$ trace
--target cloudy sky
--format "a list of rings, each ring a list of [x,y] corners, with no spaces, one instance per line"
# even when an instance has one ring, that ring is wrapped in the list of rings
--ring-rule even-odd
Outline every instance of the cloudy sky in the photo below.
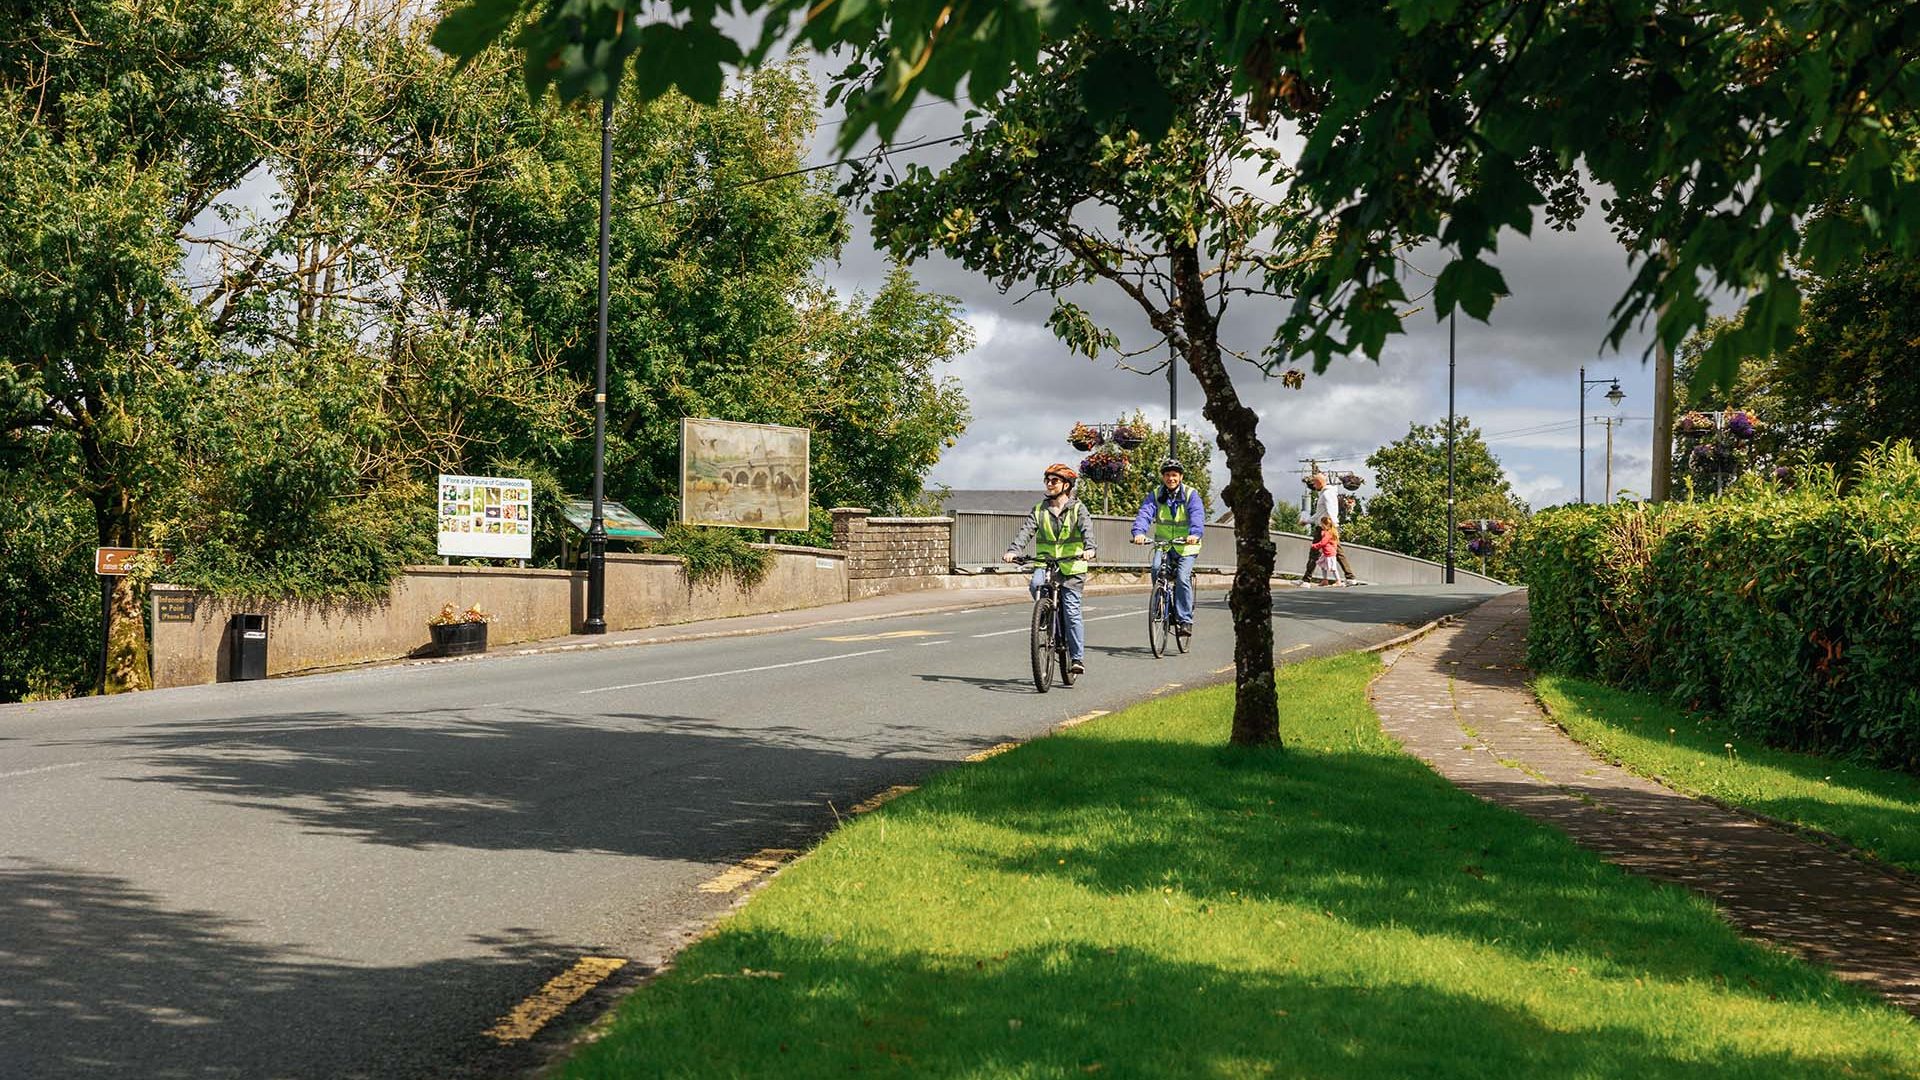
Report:
[[[1542,226],[1533,238],[1508,234],[1495,261],[1512,289],[1485,324],[1462,317],[1458,326],[1456,408],[1483,431],[1518,493],[1537,509],[1578,498],[1579,370],[1585,364],[1588,378],[1617,377],[1626,396],[1617,409],[1604,401],[1605,384],[1588,392],[1587,496],[1597,502],[1606,488],[1606,430],[1596,418],[1614,416],[1613,489],[1646,493],[1650,475],[1652,367],[1640,360],[1648,335],[1635,335],[1617,352],[1601,351],[1608,312],[1626,285],[1630,267],[1594,209],[1580,229],[1561,234]],[[1163,424],[1168,410],[1166,376],[1145,376],[1120,368],[1111,356],[1094,361],[1070,353],[1044,325],[1051,303],[1044,295],[1017,304],[956,263],[936,257],[913,267],[923,286],[961,299],[977,344],[951,367],[972,401],[974,424],[932,473],[932,481],[958,488],[1029,488],[1048,462],[1076,458],[1064,436],[1074,421],[1108,421],[1137,409]],[[1426,310],[1411,316],[1378,363],[1363,359],[1341,360],[1294,392],[1250,365],[1235,363],[1239,394],[1259,411],[1270,487],[1290,499],[1303,457],[1369,474],[1363,461],[1372,450],[1405,434],[1410,424],[1442,421],[1447,409],[1447,329]],[[887,268],[862,217],[840,264],[826,269],[830,280],[845,291],[877,289]],[[1079,299],[1135,348],[1151,342],[1129,302],[1115,291],[1091,287]],[[1230,310],[1229,341],[1256,353],[1281,317],[1280,305],[1245,302]],[[941,104],[918,108],[892,141],[896,145],[958,133],[958,111]],[[1197,386],[1183,371],[1178,395],[1179,419],[1204,425]],[[816,140],[815,161],[830,160],[837,114],[828,109]],[[901,154],[893,160],[937,165],[953,151],[938,147]],[[1216,475],[1225,475],[1216,449]]]

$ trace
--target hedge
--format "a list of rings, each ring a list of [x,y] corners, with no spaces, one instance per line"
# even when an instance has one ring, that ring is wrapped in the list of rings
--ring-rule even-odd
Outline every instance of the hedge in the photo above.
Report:
[[[1890,497],[1881,489],[1838,498],[1829,487],[1790,493],[1752,482],[1739,497],[1700,503],[1566,507],[1537,514],[1520,550],[1530,588],[1529,662],[1533,669],[1594,678],[1624,687],[1662,691],[1682,704],[1715,713],[1740,730],[1771,745],[1862,758],[1920,773],[1920,500]]]

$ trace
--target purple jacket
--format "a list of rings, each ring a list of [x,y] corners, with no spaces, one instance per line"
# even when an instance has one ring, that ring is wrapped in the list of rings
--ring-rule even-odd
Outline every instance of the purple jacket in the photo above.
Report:
[[[1131,531],[1135,535],[1151,535],[1157,512],[1157,504],[1165,500],[1166,490],[1163,484],[1156,484],[1153,490],[1143,502],[1133,523]],[[1184,492],[1187,500],[1189,534],[1205,534],[1205,511],[1203,501],[1197,489],[1183,484],[1179,490]]]

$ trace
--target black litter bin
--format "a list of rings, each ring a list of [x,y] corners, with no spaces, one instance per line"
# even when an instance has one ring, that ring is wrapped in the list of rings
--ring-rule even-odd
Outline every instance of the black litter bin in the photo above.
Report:
[[[267,674],[267,616],[263,614],[234,614],[230,620],[230,678],[235,681],[264,679]]]

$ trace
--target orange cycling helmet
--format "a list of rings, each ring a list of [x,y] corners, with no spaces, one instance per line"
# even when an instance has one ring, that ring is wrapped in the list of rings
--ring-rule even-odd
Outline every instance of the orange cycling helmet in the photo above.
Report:
[[[1078,476],[1077,472],[1064,463],[1055,463],[1047,467],[1043,474],[1043,481],[1046,477],[1057,476],[1069,484],[1076,482]]]

